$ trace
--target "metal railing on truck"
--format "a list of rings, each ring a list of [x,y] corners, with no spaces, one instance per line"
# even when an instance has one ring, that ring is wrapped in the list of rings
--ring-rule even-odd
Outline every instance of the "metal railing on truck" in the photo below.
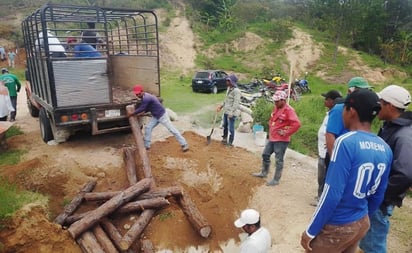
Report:
[[[93,135],[117,130],[128,125],[124,106],[133,102],[135,98],[131,92],[132,87],[138,83],[145,86],[145,90],[160,97],[159,47],[157,23],[157,18],[153,11],[65,5],[47,4],[24,19],[22,26],[27,58],[27,66],[30,79],[31,98],[45,110],[50,121],[50,128],[54,131],[72,131],[81,128],[90,127]],[[88,49],[83,51],[83,47]]]

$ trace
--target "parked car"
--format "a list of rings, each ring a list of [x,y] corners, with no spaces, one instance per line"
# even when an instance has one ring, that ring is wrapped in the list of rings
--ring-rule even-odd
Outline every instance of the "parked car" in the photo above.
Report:
[[[226,83],[226,79],[229,75],[223,71],[219,70],[204,70],[200,71],[197,71],[192,80],[192,88],[193,92],[210,92],[215,94],[219,92],[219,91],[226,90],[227,88]]]

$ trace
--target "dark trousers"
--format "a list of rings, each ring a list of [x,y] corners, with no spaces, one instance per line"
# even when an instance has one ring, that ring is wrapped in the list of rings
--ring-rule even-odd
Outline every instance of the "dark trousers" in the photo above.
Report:
[[[10,96],[11,103],[13,107],[16,110],[12,112],[10,114],[10,120],[15,120],[16,116],[17,108],[17,96]]]

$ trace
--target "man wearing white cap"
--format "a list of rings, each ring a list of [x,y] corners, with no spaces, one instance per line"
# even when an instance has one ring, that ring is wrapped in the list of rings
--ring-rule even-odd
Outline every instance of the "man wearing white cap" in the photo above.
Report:
[[[234,223],[235,227],[242,228],[249,236],[241,243],[240,253],[265,253],[269,251],[271,246],[271,237],[269,231],[265,228],[261,226],[260,221],[260,217],[259,212],[253,209],[247,209],[241,212],[241,216]]]
[[[406,89],[397,85],[390,85],[378,93],[381,106],[381,110],[378,115],[379,120],[384,120],[383,125],[379,131],[378,135],[390,146],[393,152],[393,160],[388,182],[383,201],[379,209],[370,216],[370,228],[367,234],[360,242],[360,248],[366,253],[381,253],[386,252],[386,241],[389,230],[389,218],[392,214],[394,206],[401,207],[402,203],[407,191],[412,185],[412,111],[405,111],[408,106],[411,102],[411,95]]]

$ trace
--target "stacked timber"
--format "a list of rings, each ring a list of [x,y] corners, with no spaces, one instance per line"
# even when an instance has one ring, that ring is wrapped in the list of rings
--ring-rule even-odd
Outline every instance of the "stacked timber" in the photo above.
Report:
[[[152,174],[150,164],[144,145],[140,126],[138,120],[134,117],[130,117],[129,120],[137,148],[123,147],[123,157],[126,166],[125,171],[129,183],[129,187],[120,191],[92,192],[97,183],[93,181],[88,182],[65,208],[62,213],[55,218],[55,222],[63,226],[76,241],[84,253],[97,253],[136,252],[132,245],[140,245],[140,252],[154,252],[154,246],[148,238],[140,238],[144,230],[155,215],[157,210],[167,207],[170,203],[167,198],[174,198],[193,227],[201,237],[208,238],[211,233],[211,227],[190,198],[181,187],[157,187]],[[126,233],[122,235],[116,226],[113,217],[118,217],[126,214],[138,214],[139,216],[130,227]],[[82,213],[75,213],[84,202],[103,203],[96,208]],[[140,157],[142,166],[140,175],[145,175],[139,181],[136,164],[136,157]],[[134,106],[127,106],[126,109],[129,113],[134,111]]]

